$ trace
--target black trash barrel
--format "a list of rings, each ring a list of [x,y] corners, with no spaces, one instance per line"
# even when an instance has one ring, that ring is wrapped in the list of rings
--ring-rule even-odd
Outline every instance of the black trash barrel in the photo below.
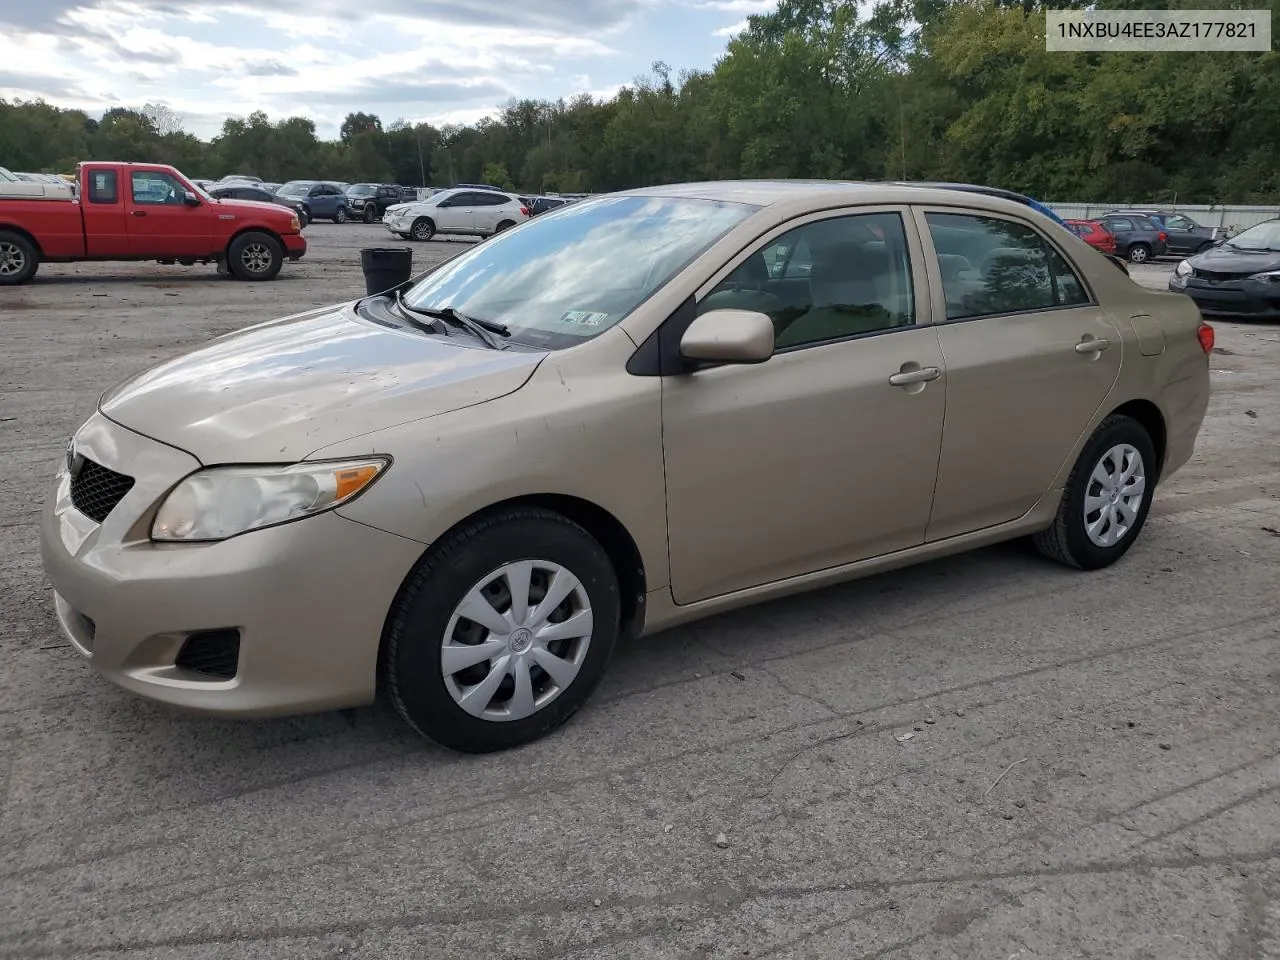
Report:
[[[367,295],[379,294],[411,278],[413,253],[409,248],[366,248],[361,250],[361,259]]]

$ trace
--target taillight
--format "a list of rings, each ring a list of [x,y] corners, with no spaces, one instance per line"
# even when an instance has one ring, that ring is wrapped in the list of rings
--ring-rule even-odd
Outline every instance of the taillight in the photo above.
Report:
[[[1161,242],[1167,242],[1167,234],[1162,231],[1158,233],[1158,240]]]
[[[1197,332],[1198,339],[1201,346],[1206,355],[1211,354],[1215,343],[1215,331],[1211,325],[1202,321]]]
[[[522,206],[520,209],[521,214],[526,217],[530,216],[530,211],[528,207]]]

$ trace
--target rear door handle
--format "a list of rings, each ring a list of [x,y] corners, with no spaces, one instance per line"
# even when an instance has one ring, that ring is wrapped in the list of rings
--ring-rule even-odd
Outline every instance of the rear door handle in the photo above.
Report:
[[[890,376],[889,381],[890,385],[903,386],[937,380],[941,375],[940,369],[936,367],[926,367],[915,370],[902,372]]]
[[[136,217],[144,217],[147,215],[145,210],[137,209],[132,210],[132,215]]]
[[[1110,347],[1110,341],[1106,339],[1088,339],[1076,344],[1074,348],[1076,352],[1081,354],[1098,353],[1104,351]]]

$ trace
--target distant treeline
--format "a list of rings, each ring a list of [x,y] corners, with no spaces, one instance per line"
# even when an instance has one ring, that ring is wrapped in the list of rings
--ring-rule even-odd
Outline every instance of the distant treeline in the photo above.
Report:
[[[753,17],[711,70],[675,74],[663,63],[609,100],[511,101],[498,117],[472,126],[435,127],[349,114],[336,141],[319,140],[311,120],[296,117],[273,123],[262,113],[226,121],[219,135],[206,142],[182,130],[182,119],[161,105],[112,109],[99,119],[39,102],[0,103],[0,164],[15,170],[64,173],[86,158],[169,162],[195,178],[245,172],[270,180],[317,178],[435,185],[480,181],[531,191],[597,192],[672,181],[765,177],[936,179],[988,183],[1059,201],[1099,198],[1137,202],[1280,203],[1280,53],[1046,53],[1043,5],[895,0],[870,5],[840,0],[783,0],[776,13]],[[1201,7],[1201,0],[1165,4],[1140,5]]]

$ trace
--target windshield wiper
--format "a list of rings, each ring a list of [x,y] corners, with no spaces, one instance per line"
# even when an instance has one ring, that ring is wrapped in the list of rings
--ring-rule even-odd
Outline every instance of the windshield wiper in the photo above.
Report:
[[[494,349],[506,349],[507,345],[493,336],[510,337],[510,329],[505,325],[495,321],[468,316],[457,311],[451,307],[447,306],[439,308],[406,307],[415,313],[451,322],[466,329]]]
[[[402,291],[396,289],[394,298],[395,302],[407,320],[415,327],[428,333],[449,335],[447,326],[440,322],[440,318],[416,309],[410,306],[404,301]],[[424,322],[418,317],[425,316],[433,322]]]

